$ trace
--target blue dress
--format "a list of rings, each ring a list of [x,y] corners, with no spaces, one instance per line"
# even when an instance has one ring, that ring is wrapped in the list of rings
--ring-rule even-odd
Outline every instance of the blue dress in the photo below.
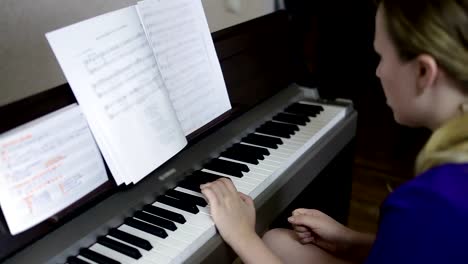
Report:
[[[394,264],[417,263],[428,264],[435,263],[439,264],[460,263],[468,264],[468,164],[447,164],[438,166],[427,171],[398,188],[388,196],[382,205],[381,210],[379,227],[375,242],[366,261],[367,264],[376,263],[383,264],[390,263]]]

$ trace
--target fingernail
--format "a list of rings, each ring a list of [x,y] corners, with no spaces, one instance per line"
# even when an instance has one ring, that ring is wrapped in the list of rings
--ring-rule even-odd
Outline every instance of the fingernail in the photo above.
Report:
[[[294,220],[294,217],[289,217],[288,220],[290,222],[294,222],[295,218]]]
[[[201,189],[205,188],[207,184],[201,184],[200,187]]]

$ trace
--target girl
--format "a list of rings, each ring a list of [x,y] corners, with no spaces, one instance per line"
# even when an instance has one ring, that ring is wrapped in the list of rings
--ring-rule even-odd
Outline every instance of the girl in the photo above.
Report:
[[[468,36],[468,0],[383,0],[379,5],[376,17],[376,28],[374,46],[381,59],[376,73],[380,80],[389,105],[398,123],[414,127],[427,127],[433,131],[433,135],[418,156],[415,165],[416,177],[393,192],[382,204],[378,231],[376,235],[359,233],[340,224],[318,210],[296,209],[288,220],[293,225],[293,230],[276,229],[268,231],[262,239],[255,233],[255,211],[253,203],[249,197],[237,192],[229,180],[220,180],[202,186],[202,190],[210,204],[212,217],[221,235],[245,263],[370,263],[468,263]]]

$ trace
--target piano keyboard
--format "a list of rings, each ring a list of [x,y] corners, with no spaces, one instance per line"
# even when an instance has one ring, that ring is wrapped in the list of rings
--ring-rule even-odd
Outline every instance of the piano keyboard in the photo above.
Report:
[[[146,205],[130,217],[125,219],[123,224],[110,230],[107,235],[100,236],[92,246],[80,250],[78,255],[67,258],[68,264],[83,263],[115,264],[119,263],[130,264],[181,263],[186,260],[204,244],[216,234],[215,226],[210,217],[210,209],[200,191],[199,185],[224,177],[231,179],[238,190],[252,197],[254,200],[291,165],[294,161],[308,150],[324,135],[346,116],[346,107],[319,104],[303,101],[292,104],[236,143],[220,153],[218,157],[207,162],[202,169],[194,172],[183,180],[174,188],[169,190],[163,195],[158,197],[154,203]]]

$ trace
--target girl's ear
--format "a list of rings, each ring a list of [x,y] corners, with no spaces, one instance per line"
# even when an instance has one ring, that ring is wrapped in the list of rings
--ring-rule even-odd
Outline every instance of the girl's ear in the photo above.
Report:
[[[419,95],[423,93],[429,89],[433,88],[437,80],[439,73],[439,68],[436,61],[433,57],[429,55],[424,54],[416,57],[417,77],[416,81],[417,87],[417,94]]]

